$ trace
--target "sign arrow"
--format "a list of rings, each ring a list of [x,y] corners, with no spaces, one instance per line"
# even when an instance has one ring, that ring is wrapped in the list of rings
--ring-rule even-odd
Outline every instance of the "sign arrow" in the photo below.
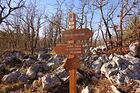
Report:
[[[71,30],[67,31],[63,31],[62,34],[62,38],[65,40],[86,40],[90,38],[91,36],[92,38],[93,32],[92,32],[87,28],[83,28],[85,29],[77,29],[73,31]]]
[[[82,45],[78,44],[57,44],[56,47],[53,48],[56,53],[56,54],[61,55],[75,54],[77,55],[82,54],[83,50]]]

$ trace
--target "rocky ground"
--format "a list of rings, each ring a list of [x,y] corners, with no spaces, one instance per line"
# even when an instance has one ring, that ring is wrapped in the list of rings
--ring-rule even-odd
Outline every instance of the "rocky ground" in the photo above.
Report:
[[[2,53],[2,57],[0,61],[0,93],[32,93],[69,93],[69,76],[67,71],[63,68],[63,64],[66,60],[66,58],[62,56],[58,56],[50,49],[43,49],[39,51],[38,51],[36,55],[29,55],[25,53],[18,51],[8,51],[3,54]],[[113,53],[109,56],[104,53],[100,52],[105,50],[105,47],[91,48],[90,51],[89,55],[85,55],[79,59],[81,59],[80,67],[77,71],[77,89],[78,93],[140,93],[140,60],[140,46],[139,42],[134,42],[136,43],[132,43],[129,47],[130,52],[124,55],[121,55]]]

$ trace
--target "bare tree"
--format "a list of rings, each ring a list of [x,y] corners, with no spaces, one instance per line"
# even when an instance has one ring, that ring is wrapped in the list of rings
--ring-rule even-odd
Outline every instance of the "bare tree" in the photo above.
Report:
[[[110,9],[109,8],[107,12],[105,15],[103,8],[104,10],[104,7],[108,5],[108,0],[96,0],[96,2],[95,6],[100,10],[100,14],[104,24],[106,31],[106,39],[110,39],[109,40],[110,48],[113,48],[112,35],[110,31],[110,26],[109,21],[110,23],[111,19],[113,19],[113,15],[116,9],[117,9],[117,5],[116,7],[111,6]],[[108,49],[109,47],[109,46],[107,47]],[[108,38],[107,37],[108,35]]]
[[[20,8],[24,7],[25,1],[23,0],[19,0],[18,3],[17,1],[15,6],[13,3],[15,1],[11,0],[2,0],[0,3],[0,25],[3,21],[4,22],[5,19],[14,11]]]
[[[23,16],[22,20],[24,23],[23,27],[24,31],[23,33],[24,33],[27,39],[26,44],[31,46],[29,46],[29,47],[31,51],[31,54],[34,54],[34,52],[37,47],[39,39],[39,35],[40,29],[42,26],[46,21],[47,20],[43,20],[44,18],[43,12],[39,12],[37,6],[36,7],[36,2],[32,2],[27,6],[26,7],[25,14]]]
[[[43,36],[44,34],[43,41],[43,48],[48,47],[47,34],[47,29],[45,25],[43,28]]]
[[[61,23],[62,19],[61,18],[61,14],[62,16],[61,12],[56,12],[56,13],[51,19],[50,21],[49,19],[49,28],[48,26],[49,34],[48,32],[49,36],[50,41],[49,39],[50,43],[50,46],[55,46],[57,42],[61,42],[61,29],[62,31],[61,26],[62,28]]]
[[[126,16],[130,14],[131,11],[132,13],[132,10],[137,6],[135,5],[139,5],[138,2],[139,4],[139,0],[131,0],[133,1],[125,0],[121,0],[120,3],[120,8],[121,6],[120,13],[120,25],[119,23],[120,27],[120,35],[119,33],[120,41],[120,46],[123,46],[123,30],[124,32],[123,26],[124,20]]]
[[[108,47],[107,40],[106,41],[105,37],[102,27],[102,19],[99,23],[99,28],[101,31],[102,36],[103,40],[105,43],[106,47]]]
[[[87,15],[88,11],[87,7],[89,2],[88,0],[80,0],[80,4],[81,6],[77,8],[77,9],[79,13],[79,15],[77,15],[77,22],[79,25],[78,29],[79,28],[83,28],[84,24],[86,28],[87,26]]]
[[[48,29],[48,35],[49,47],[55,46],[57,42],[58,43],[62,42],[61,37],[62,28],[63,30],[67,30],[66,29],[63,25],[63,22],[64,14],[62,10],[62,5],[64,4],[65,0],[56,0],[57,4],[56,5],[57,8],[55,13],[53,16],[52,15],[50,19],[47,15],[46,17],[48,21],[48,25],[49,23],[48,27],[47,31]]]

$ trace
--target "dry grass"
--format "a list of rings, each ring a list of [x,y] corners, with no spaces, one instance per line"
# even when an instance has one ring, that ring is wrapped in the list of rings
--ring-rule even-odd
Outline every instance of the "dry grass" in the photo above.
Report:
[[[49,93],[47,91],[43,91],[42,86],[40,84],[35,87],[32,87],[32,86],[29,88],[23,88],[23,84],[19,83],[15,83],[15,84],[4,85],[0,84],[0,87],[3,87],[0,89],[0,93],[10,93],[8,92],[13,93]],[[92,91],[92,93],[113,93],[110,86],[111,86],[111,84],[108,80],[107,78],[104,78],[95,83],[93,82],[94,83],[90,84],[90,88]]]
[[[15,91],[19,89],[23,88],[23,84],[21,83],[16,83],[12,84],[8,84],[8,85],[1,84],[0,88],[1,86],[0,93],[9,93],[11,91]]]
[[[127,47],[116,47],[118,48],[114,48],[109,50],[103,51],[103,53],[108,55],[116,53],[117,54],[125,54],[129,53],[129,48]]]
[[[100,80],[99,81],[94,87],[93,85],[94,93],[113,93],[113,90],[112,92],[110,85],[111,87],[111,84],[108,80],[107,78],[104,78]]]

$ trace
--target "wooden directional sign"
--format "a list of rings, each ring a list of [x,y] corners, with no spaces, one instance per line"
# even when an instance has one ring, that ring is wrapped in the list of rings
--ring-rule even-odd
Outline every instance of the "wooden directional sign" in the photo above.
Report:
[[[93,33],[87,28],[83,28],[85,29],[76,29],[76,31],[63,31],[62,34],[62,38],[66,40],[86,40],[90,38],[91,36],[92,38]]]
[[[56,54],[60,55],[64,55],[68,53],[67,48],[67,44],[57,44],[53,49],[56,53]]]
[[[80,59],[75,56],[74,58],[68,59],[67,60],[64,64],[64,68],[67,70],[77,69],[78,68],[80,63]]]
[[[70,12],[69,15],[69,23],[68,26],[69,24],[69,29],[76,29],[76,14],[72,12]]]
[[[69,77],[70,83],[69,81],[70,86],[69,84],[70,90],[69,88],[70,92],[71,93],[75,93],[77,92],[76,87],[76,69],[78,68],[80,61],[80,60],[77,55],[81,55],[83,51],[82,47],[83,46],[79,44],[75,44],[74,45],[75,41],[80,40],[86,40],[90,38],[90,36],[91,38],[93,34],[88,28],[80,29],[76,29],[76,14],[72,12],[70,12],[69,15],[69,23],[68,21],[69,25],[68,23],[69,27],[69,30],[67,31],[63,31],[62,34],[62,39],[67,40],[67,44],[57,44],[55,48],[54,46],[54,51],[59,55],[68,55],[68,59],[67,60],[64,64],[64,66],[66,70],[69,70],[69,74],[70,78]]]
[[[80,55],[84,52],[83,51],[82,45],[78,44],[57,44],[56,47],[53,48],[56,53],[56,54],[61,55],[68,55],[69,54]]]
[[[67,46],[67,47],[69,54],[82,54],[83,51],[82,46],[83,45],[77,44],[70,44],[68,45]]]

